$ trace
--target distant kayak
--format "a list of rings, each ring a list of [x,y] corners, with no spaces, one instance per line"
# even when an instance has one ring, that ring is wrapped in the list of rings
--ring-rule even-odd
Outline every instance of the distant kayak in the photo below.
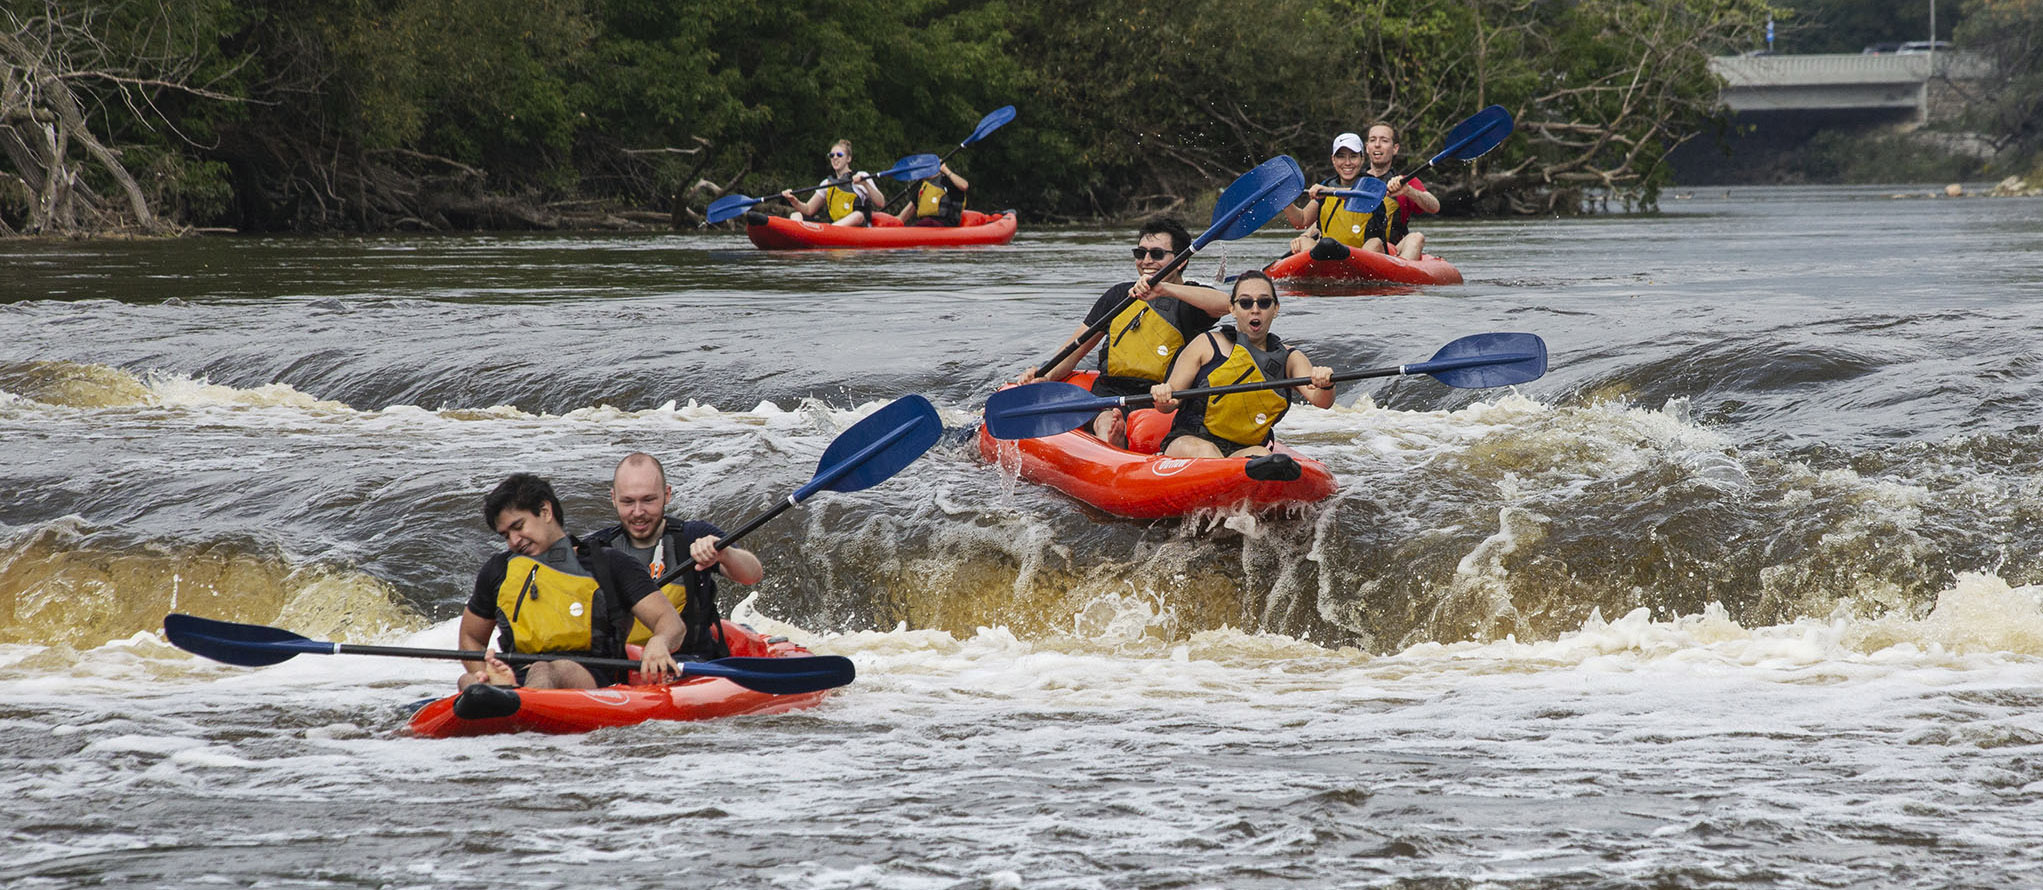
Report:
[[[1017,470],[1020,477],[1050,486],[1106,512],[1123,517],[1143,519],[1181,516],[1199,510],[1243,506],[1260,509],[1318,501],[1332,495],[1338,486],[1324,465],[1280,444],[1274,450],[1296,468],[1294,478],[1253,478],[1250,458],[1175,458],[1153,453],[1169,426],[1169,417],[1150,410],[1138,410],[1130,430],[1131,444],[1142,451],[1114,447],[1087,432],[1073,431],[1011,441],[996,439],[983,424],[979,433],[979,450],[986,460]],[[1097,374],[1079,371],[1064,381],[1088,388]],[[1277,466],[1265,460],[1253,470],[1260,475]]]
[[[833,248],[907,248],[1005,244],[1015,237],[1019,225],[1013,211],[991,214],[966,210],[960,226],[903,226],[896,217],[880,213],[874,225],[861,227],[832,225],[759,214],[747,215],[747,236],[758,248],[770,250]]]
[[[674,683],[621,685],[581,690],[512,688],[492,690],[486,700],[471,701],[461,710],[485,709],[489,716],[463,717],[455,712],[463,696],[458,694],[429,702],[412,716],[408,730],[418,736],[441,738],[520,732],[576,733],[655,720],[689,721],[752,714],[772,714],[815,706],[828,694],[827,690],[781,695],[750,690],[726,678],[690,677]],[[776,658],[811,655],[807,649],[779,637],[768,637],[727,620],[723,625],[732,656]]]
[[[1435,255],[1424,255],[1418,260],[1408,260],[1392,255],[1349,248],[1345,257],[1334,259],[1315,259],[1308,251],[1289,255],[1266,267],[1264,271],[1275,279],[1305,279],[1351,281],[1379,281],[1409,284],[1460,284],[1464,279],[1456,267]]]

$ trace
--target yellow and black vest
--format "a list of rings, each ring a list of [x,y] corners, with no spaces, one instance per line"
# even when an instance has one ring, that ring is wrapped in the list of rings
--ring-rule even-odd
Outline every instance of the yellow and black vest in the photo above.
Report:
[[[1184,334],[1154,305],[1166,301],[1176,302],[1174,298],[1159,296],[1148,302],[1135,300],[1111,320],[1102,347],[1101,367],[1104,375],[1160,382],[1167,378],[1172,363],[1185,342]]]
[[[1360,247],[1371,237],[1383,238],[1387,229],[1387,220],[1394,215],[1397,207],[1395,199],[1385,197],[1383,205],[1368,213],[1355,213],[1347,209],[1348,199],[1328,197],[1320,200],[1318,221],[1321,234],[1351,247]],[[1331,177],[1320,184],[1340,188],[1353,188],[1355,185],[1341,183],[1337,177]]]
[[[940,220],[944,225],[955,226],[960,224],[963,212],[966,207],[967,196],[959,195],[955,190],[937,183],[945,177],[940,176],[920,181],[916,199],[916,220]]]
[[[825,190],[826,202],[826,212],[832,222],[839,220],[855,211],[862,209],[865,203],[864,196],[860,191],[850,187],[851,183],[847,182],[841,185],[834,185]]]
[[[1270,441],[1272,429],[1290,408],[1290,398],[1275,390],[1258,390],[1197,398],[1180,406],[1172,430],[1202,431],[1242,446],[1262,445]],[[1291,351],[1274,333],[1266,337],[1267,350],[1257,350],[1229,328],[1218,333],[1229,334],[1235,345],[1222,356],[1215,333],[1207,335],[1217,355],[1201,367],[1193,382],[1193,388],[1263,382],[1287,377],[1285,371]]]
[[[504,575],[496,593],[497,622],[502,649],[527,654],[556,653],[585,653],[608,657],[622,654],[621,621],[616,613],[616,598],[607,591],[615,585],[601,583],[598,576],[608,576],[607,566],[599,559],[592,559],[584,546],[576,545],[572,572],[527,556],[512,553],[506,563]]]

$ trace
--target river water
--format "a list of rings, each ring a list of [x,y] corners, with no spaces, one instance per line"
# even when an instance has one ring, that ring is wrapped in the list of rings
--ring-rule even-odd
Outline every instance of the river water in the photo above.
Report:
[[[760,886],[782,888],[1542,887],[2043,887],[2043,361],[2043,200],[1929,198],[1930,188],[1736,188],[1669,197],[1659,215],[1433,222],[1433,248],[1465,271],[1466,285],[1401,291],[1288,290],[1276,330],[1337,370],[1418,361],[1465,333],[1528,330],[1550,344],[1551,372],[1514,390],[1457,391],[1421,377],[1345,386],[1334,411],[1294,410],[1284,437],[1336,471],[1340,493],[1296,513],[1117,521],[981,462],[966,438],[995,383],[1050,352],[1104,286],[1131,276],[1124,230],[1029,228],[1012,246],[971,250],[767,255],[728,232],[643,236],[513,236],[0,243],[0,789],[8,887]],[[769,566],[765,583],[724,593],[743,620],[857,662],[859,681],[806,713],[551,736],[421,741],[401,732],[409,703],[449,691],[456,668],[440,662],[309,655],[263,670],[204,663],[161,641],[166,611],[281,626],[314,638],[446,648],[475,568],[501,545],[480,523],[480,493],[514,470],[551,476],[577,529],[606,524],[609,467],[632,448],[667,461],[679,512],[734,527],[805,482],[830,439],[889,398],[927,394],[957,434],[881,487],[817,497],[746,539]],[[1274,259],[1285,234],[1269,231],[1202,252],[1191,275],[1208,280]]]

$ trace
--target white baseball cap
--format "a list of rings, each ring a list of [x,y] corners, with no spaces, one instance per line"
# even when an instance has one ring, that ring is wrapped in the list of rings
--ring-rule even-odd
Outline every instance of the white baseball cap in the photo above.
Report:
[[[1343,148],[1347,148],[1359,154],[1363,152],[1363,140],[1358,134],[1351,132],[1345,132],[1335,137],[1331,153],[1337,153]]]

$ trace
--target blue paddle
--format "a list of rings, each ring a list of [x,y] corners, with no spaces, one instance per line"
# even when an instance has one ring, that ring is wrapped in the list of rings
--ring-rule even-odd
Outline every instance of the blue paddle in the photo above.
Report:
[[[978,142],[1014,119],[1017,115],[1014,106],[1008,105],[989,113],[981,119],[973,131],[955,147],[944,154],[922,179],[932,178],[940,174],[942,165],[957,152]],[[910,190],[906,193],[911,200],[916,191]]]
[[[1352,213],[1370,213],[1382,204],[1387,188],[1385,181],[1371,177],[1363,176],[1355,189],[1344,189],[1323,193],[1323,195],[1348,199],[1346,209]]]
[[[301,654],[369,655],[471,661],[482,661],[484,652],[362,645],[317,641],[278,628],[220,621],[172,612],[163,619],[166,636],[173,645],[209,659],[242,666],[262,666],[279,663]],[[811,692],[847,685],[856,677],[853,663],[841,656],[800,656],[781,658],[734,657],[702,662],[678,662],[683,676],[720,677],[755,691],[779,695]],[[522,664],[565,659],[593,667],[636,670],[640,663],[634,660],[593,657],[502,653],[498,656],[507,663]]]
[[[1499,145],[1513,131],[1514,121],[1509,112],[1500,105],[1493,105],[1483,109],[1452,128],[1447,136],[1448,146],[1419,167],[1404,175],[1406,179],[1432,168],[1443,160],[1472,160],[1485,154]]]
[[[1189,247],[1147,280],[1151,288],[1159,285],[1187,263],[1201,249],[1214,240],[1236,240],[1254,232],[1276,215],[1303,190],[1304,176],[1296,161],[1281,154],[1264,162],[1241,176],[1225,189],[1216,202],[1209,227],[1192,241]],[[1039,374],[1051,368],[1104,332],[1113,319],[1135,301],[1132,295],[1124,299],[1037,368]]]
[[[939,440],[943,429],[933,406],[921,395],[912,394],[897,399],[845,430],[825,449],[813,478],[782,501],[718,541],[718,550],[727,547],[786,510],[822,490],[845,492],[859,491],[886,481],[930,449]],[[685,560],[658,579],[658,587],[674,582],[693,564]]]
[[[893,167],[871,174],[875,178],[885,176],[904,182],[916,181],[936,174],[942,160],[933,154],[915,154],[900,159]],[[711,202],[706,211],[704,225],[724,222],[743,214],[746,210],[771,198],[754,198],[739,194],[731,194]],[[842,185],[850,179],[835,179],[827,182],[794,190],[796,194]]]
[[[1462,337],[1444,346],[1429,361],[1337,374],[1332,377],[1335,382],[1378,377],[1426,374],[1452,387],[1483,388],[1523,383],[1542,376],[1546,368],[1546,349],[1542,339],[1530,333],[1487,333]],[[1000,390],[989,399],[985,412],[987,432],[999,440],[1032,438],[1070,431],[1088,422],[1103,409],[1152,404],[1153,397],[1146,395],[1113,397],[1095,396],[1080,386],[1048,381]],[[1311,382],[1308,376],[1267,381],[1181,390],[1173,395],[1180,399],[1305,385]]]
[[[993,132],[1013,120],[1016,116],[1015,106],[1009,105],[995,110],[983,117],[971,134],[956,147],[947,152],[939,161],[940,164],[958,151],[982,140]]]

